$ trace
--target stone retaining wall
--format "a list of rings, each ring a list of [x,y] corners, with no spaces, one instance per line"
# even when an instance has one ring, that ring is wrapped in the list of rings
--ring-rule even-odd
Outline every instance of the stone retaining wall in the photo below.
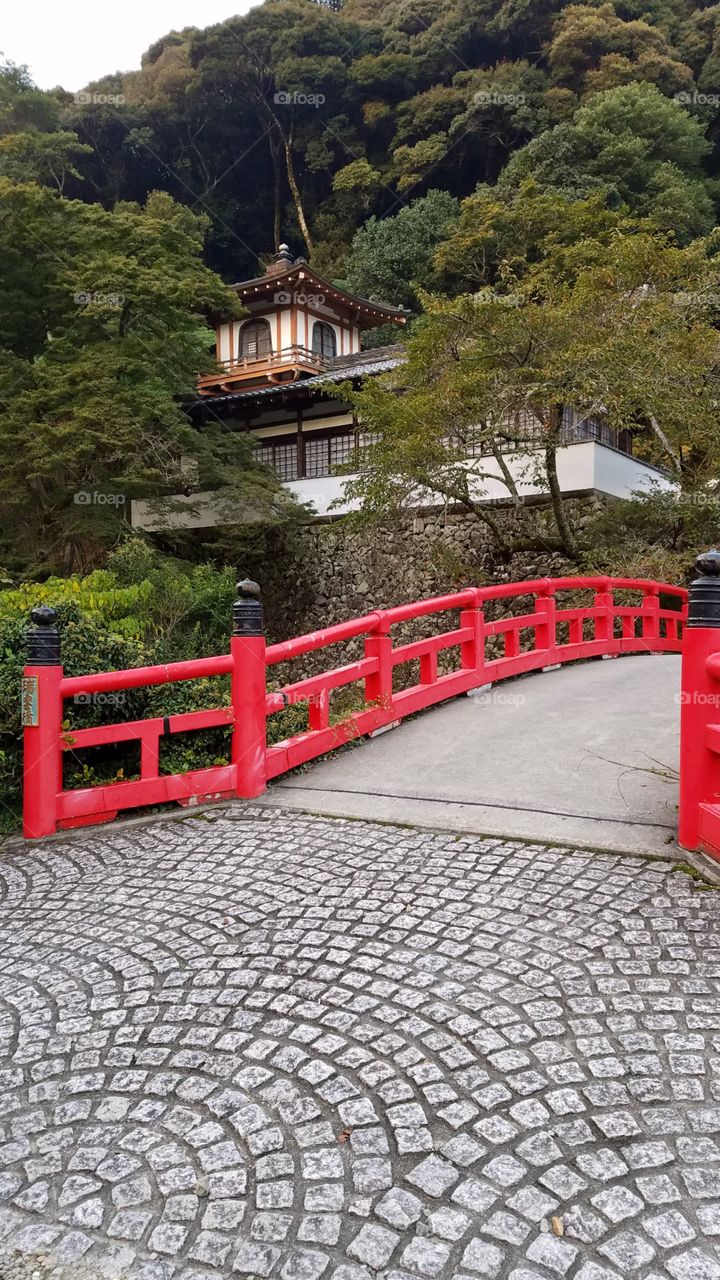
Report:
[[[269,638],[279,640],[353,617],[377,608],[388,607],[469,586],[578,572],[577,568],[558,552],[520,551],[503,563],[493,544],[490,532],[475,516],[462,513],[427,512],[379,529],[355,529],[344,521],[308,525],[287,545],[276,547],[258,568],[265,601]],[[550,529],[547,508],[524,508],[517,511],[506,509],[496,511],[497,516],[517,537],[540,537]],[[589,515],[595,510],[595,502],[578,500],[576,506]]]

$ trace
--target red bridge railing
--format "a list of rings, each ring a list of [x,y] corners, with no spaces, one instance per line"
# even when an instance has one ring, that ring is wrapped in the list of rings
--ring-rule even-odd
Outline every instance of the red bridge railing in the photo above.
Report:
[[[691,585],[683,652],[681,701],[679,843],[685,849],[702,851],[720,861],[720,552],[713,550],[698,557],[696,565],[700,575]]]
[[[110,820],[123,810],[173,801],[185,804],[223,797],[257,798],[272,779],[343,744],[442,701],[510,677],[580,659],[635,653],[680,652],[687,597],[685,589],[646,580],[569,577],[476,588],[372,613],[286,642],[265,646],[259,587],[248,581],[239,584],[229,654],[165,665],[68,677],[63,674],[55,612],[46,606],[35,609],[23,684],[24,762],[24,834],[39,838],[61,829]],[[223,675],[230,677],[230,706],[63,732],[64,700],[135,688]],[[63,785],[63,756],[66,751],[131,741],[140,742],[140,775],[137,779],[70,789]],[[221,726],[232,729],[229,763],[184,773],[162,774],[159,743],[169,735]],[[276,665],[359,638],[363,640],[363,657],[267,692],[267,673]],[[308,705],[308,728],[268,747],[267,719],[295,704]],[[450,629],[400,644],[392,632],[400,624],[442,613],[458,614]],[[362,687],[362,707],[333,724],[331,717],[331,692],[359,682]],[[483,610],[488,603],[526,601],[523,611],[488,620]],[[418,663],[418,678],[405,687],[395,689],[394,672],[410,663]],[[561,606],[557,596],[591,591],[590,603]],[[453,655],[453,669],[440,670],[439,655]]]

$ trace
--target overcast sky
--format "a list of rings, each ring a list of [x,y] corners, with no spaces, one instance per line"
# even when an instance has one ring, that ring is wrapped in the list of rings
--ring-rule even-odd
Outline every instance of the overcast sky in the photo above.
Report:
[[[0,52],[14,63],[27,64],[38,86],[47,89],[60,85],[73,92],[110,72],[139,69],[141,54],[156,40],[170,30],[192,25],[205,27],[239,13],[245,13],[256,0],[91,0],[7,0],[0,21]]]

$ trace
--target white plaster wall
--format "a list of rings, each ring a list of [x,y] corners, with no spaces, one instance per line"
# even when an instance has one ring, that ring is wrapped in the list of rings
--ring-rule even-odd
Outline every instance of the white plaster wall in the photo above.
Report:
[[[218,358],[221,360],[228,360],[232,358],[231,334],[232,323],[226,323],[219,326],[219,351]]]
[[[557,459],[558,477],[562,493],[596,492],[613,497],[630,497],[634,490],[648,488],[654,482],[671,489],[673,484],[655,469],[640,461],[591,441],[568,446],[558,450]],[[327,515],[334,500],[342,499],[346,476],[298,479],[286,485],[300,500],[312,503],[318,515]],[[547,491],[539,454],[508,454],[506,461],[521,497],[539,496]],[[487,475],[474,486],[475,494],[489,500],[508,500],[508,490],[497,462],[493,457],[485,457],[467,465]],[[440,504],[444,501],[440,495],[428,493],[418,497],[418,503]],[[355,508],[356,504],[344,503],[330,514],[340,514]]]
[[[280,312],[281,328],[281,349],[289,348],[292,344],[291,329],[291,314],[289,309]]]
[[[655,485],[666,491],[671,491],[677,487],[672,480],[641,460],[627,457],[611,449],[598,446],[595,451],[594,460],[594,487],[600,492],[620,497],[626,497],[636,490],[648,490]]]
[[[303,348],[308,349],[310,345],[308,317],[305,307],[297,307],[297,345]]]
[[[212,492],[204,492],[187,497],[183,495],[174,496],[169,504],[161,501],[131,500],[131,523],[134,528],[140,528],[150,532],[168,529],[187,529],[216,527],[223,520],[219,500]]]
[[[595,442],[584,442],[559,449],[557,456],[558,476],[562,493],[595,492],[614,497],[629,497],[634,490],[649,487],[654,482],[667,489],[673,489],[673,483],[656,470],[639,460],[624,455]],[[212,492],[173,499],[176,509],[163,515],[162,504],[132,500],[131,517],[133,526],[151,531],[163,528],[191,528],[212,527],[223,522],[223,514]],[[300,501],[310,503],[318,515],[341,514],[357,507],[357,503],[343,502],[331,511],[332,504],[343,497],[347,476],[298,479],[285,485]],[[505,455],[521,496],[528,497],[540,495],[547,490],[538,474],[537,455]],[[488,500],[507,499],[508,492],[495,459],[490,457],[474,461],[480,464],[480,469],[489,473],[489,479],[478,481],[476,492]],[[442,505],[443,499],[438,495],[428,493],[418,496],[418,503]],[[286,427],[268,428],[262,435],[286,434]]]

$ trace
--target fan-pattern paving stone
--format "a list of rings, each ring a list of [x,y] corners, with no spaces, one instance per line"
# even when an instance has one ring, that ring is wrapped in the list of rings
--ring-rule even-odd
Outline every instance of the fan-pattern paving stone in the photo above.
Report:
[[[720,1280],[720,900],[665,863],[235,807],[179,820],[90,832],[11,854],[0,866],[0,1279],[22,1275],[22,1260],[59,1280],[218,1280],[236,1275],[284,1280],[557,1280]]]

